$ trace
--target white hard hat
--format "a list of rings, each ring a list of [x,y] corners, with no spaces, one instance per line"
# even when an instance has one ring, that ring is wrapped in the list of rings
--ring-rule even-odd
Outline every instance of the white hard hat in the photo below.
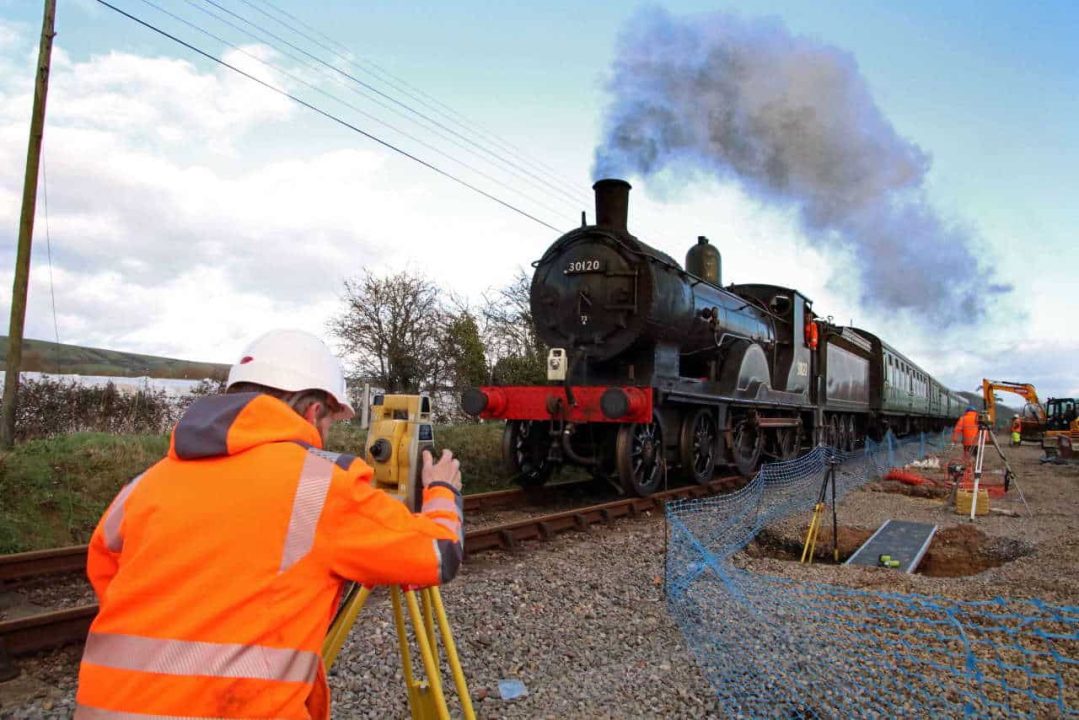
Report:
[[[354,411],[348,400],[345,379],[339,360],[322,341],[310,333],[299,330],[273,330],[257,338],[244,350],[238,363],[230,368],[226,389],[236,383],[249,382],[290,392],[312,389],[326,391],[343,409],[334,416],[335,420],[348,419],[354,416]]]

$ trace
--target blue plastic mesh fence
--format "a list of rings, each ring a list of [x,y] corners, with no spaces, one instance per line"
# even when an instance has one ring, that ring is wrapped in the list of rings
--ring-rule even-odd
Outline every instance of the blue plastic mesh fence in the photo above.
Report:
[[[870,442],[865,450],[845,455],[823,446],[798,459],[764,466],[747,486],[731,494],[668,504],[666,511],[670,530],[666,563],[668,606],[727,714],[741,718],[1079,717],[1079,607],[1060,606],[1033,600],[958,600],[944,597],[868,591],[754,573],[735,566],[730,559],[764,527],[788,514],[812,511],[830,462],[836,460],[836,488],[838,497],[887,471],[944,448],[945,436],[922,436],[900,442],[890,435],[881,444]]]

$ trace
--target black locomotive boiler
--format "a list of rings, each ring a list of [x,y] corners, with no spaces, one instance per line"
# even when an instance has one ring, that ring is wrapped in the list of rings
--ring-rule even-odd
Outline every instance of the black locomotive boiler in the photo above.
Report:
[[[547,385],[481,387],[466,391],[461,401],[466,412],[482,418],[506,420],[502,450],[508,466],[524,484],[542,484],[561,463],[587,467],[597,476],[616,475],[627,492],[646,496],[663,484],[669,468],[698,483],[710,482],[718,465],[731,465],[747,476],[763,461],[792,458],[809,444],[822,441],[848,450],[890,426],[905,431],[941,426],[953,415],[948,401],[956,398],[903,357],[912,374],[901,399],[924,386],[927,402],[901,404],[882,400],[899,397],[898,378],[886,364],[902,356],[874,336],[852,328],[839,328],[813,316],[809,299],[794,289],[760,284],[722,286],[720,254],[702,235],[688,253],[686,267],[632,235],[627,228],[629,183],[610,178],[595,183],[596,223],[572,230],[555,241],[536,264],[531,287],[531,309],[539,338],[551,348]],[[928,395],[939,398],[931,408]]]

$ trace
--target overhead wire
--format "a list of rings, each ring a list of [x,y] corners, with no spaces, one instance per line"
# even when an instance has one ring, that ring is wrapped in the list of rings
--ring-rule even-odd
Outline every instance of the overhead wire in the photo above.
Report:
[[[498,167],[488,159],[481,156],[466,144],[446,134],[419,121],[415,116],[391,106],[376,97],[373,97],[355,84],[346,82],[339,76],[335,74],[331,75],[324,70],[292,54],[264,38],[247,30],[201,6],[194,0],[183,0],[189,5],[211,18],[241,33],[247,37],[257,42],[262,43],[284,56],[345,87],[352,92],[408,121],[425,130],[431,132],[477,158],[482,162]],[[558,195],[552,194],[546,187],[537,187],[540,191],[552,198],[564,203],[566,199]],[[405,133],[394,126],[367,113],[367,116],[397,132]],[[529,178],[516,170],[510,169],[510,173],[528,183]],[[180,21],[193,27],[200,32],[207,33],[204,29],[185,20]],[[235,49],[250,55],[236,46],[228,43],[215,35],[210,36],[229,45]],[[565,210],[556,210],[535,200],[530,200],[554,212],[561,213]],[[323,94],[328,94],[309,83],[296,79]],[[355,105],[350,105],[332,95],[336,100],[362,113]],[[464,163],[440,150],[435,150],[457,162]],[[528,197],[521,191],[513,187],[512,191],[523,197]],[[467,166],[478,173],[484,174],[472,165]],[[405,135],[421,143],[414,135]],[[265,63],[262,59],[255,57],[259,61]],[[165,13],[171,15],[168,11],[160,10]],[[433,149],[433,145],[426,145]]]
[[[371,60],[363,59],[363,63],[370,66],[374,71],[366,68],[351,56],[351,51],[343,44],[291,13],[278,6],[270,0],[257,0],[262,4],[272,9],[290,22],[275,17],[249,0],[236,0],[273,21],[291,33],[295,34],[357,69],[370,75],[428,108],[446,114],[448,120],[469,132],[477,132],[469,126],[473,122],[450,106],[395,75]],[[538,168],[546,168],[543,163],[525,156],[522,151],[481,126],[480,136],[486,135],[489,142],[507,147],[518,158]],[[565,193],[575,203],[574,210],[590,209],[594,199],[588,194],[566,189]],[[637,227],[644,235],[658,241],[661,235],[652,231],[647,222],[636,222]],[[548,176],[570,188],[576,187],[575,182],[559,176],[556,171],[548,171]],[[297,25],[315,34],[342,50],[335,50],[311,35],[298,29]],[[220,6],[216,0],[202,0],[207,3]],[[235,17],[240,17],[236,12],[226,11]],[[261,28],[247,19],[248,24]],[[440,106],[444,111],[439,111],[434,105]],[[195,0],[184,0],[192,5]]]
[[[525,151],[501,137],[489,128],[466,116],[449,105],[391,72],[368,58],[356,58],[348,47],[268,0],[261,0],[261,4],[265,5],[286,18],[288,22],[272,15],[250,0],[238,0],[261,14],[357,69],[377,78],[384,83],[431,110],[448,114],[447,118],[468,132],[473,132],[521,160],[541,170],[551,179],[573,189],[579,183],[569,179],[541,161],[528,155]],[[296,29],[297,25],[317,35],[338,48],[334,49],[311,35]],[[588,198],[584,195],[578,195],[576,199],[583,197]]]
[[[215,0],[202,0],[275,40],[304,55],[333,72],[341,75],[362,87],[422,119],[443,131],[450,134],[484,154],[525,176],[531,178],[536,183],[577,203],[577,198],[563,187],[554,184],[536,175],[534,171],[500,155],[469,137],[455,130],[444,123],[417,109],[356,76],[337,67],[291,42],[280,35],[225,7]]]
[[[416,136],[401,129],[349,102],[260,57],[216,34],[162,7],[151,0],[139,0],[144,4],[188,27],[255,61],[274,72],[284,76],[338,103],[408,139],[448,159],[466,169],[494,183],[502,183],[500,179],[454,156]],[[553,213],[559,213],[563,211],[530,197],[515,187],[506,187],[509,191],[528,201]],[[298,62],[303,63],[300,59],[287,55]],[[186,0],[190,5],[192,0]],[[343,84],[341,80],[334,79]]]
[[[44,217],[49,278],[52,314],[55,338],[57,346],[54,355],[55,372],[59,373],[60,365],[58,357],[60,340],[58,329],[55,289],[51,248],[51,235],[50,230],[47,187],[48,185],[46,164],[43,151],[41,160],[42,180],[43,210]]]
[[[95,0],[100,4],[138,24],[180,45],[203,57],[228,69],[346,128],[351,130],[392,151],[417,163],[462,186],[518,214],[554,231],[561,231],[556,226],[513,204],[386,140],[358,126],[291,93],[253,75],[187,41],[180,38],[104,0]]]

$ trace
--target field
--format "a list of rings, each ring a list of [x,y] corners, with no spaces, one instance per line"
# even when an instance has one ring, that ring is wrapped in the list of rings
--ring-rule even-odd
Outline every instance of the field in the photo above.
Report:
[[[167,378],[197,380],[208,378],[224,380],[228,371],[228,365],[214,363],[196,362],[117,351],[28,339],[24,341],[21,370],[62,374],[96,375],[105,376]],[[8,349],[8,338],[0,335],[0,356],[6,358]]]
[[[0,453],[0,497],[5,498],[0,508],[0,554],[86,543],[104,510],[123,484],[164,456],[168,448],[168,437],[164,435],[120,435],[101,433],[76,433],[22,443],[9,453]],[[436,449],[450,447],[462,461],[466,492],[480,492],[505,487],[509,478],[500,463],[501,423],[435,426]],[[340,423],[332,429],[327,449],[362,455],[366,432],[351,424]]]

